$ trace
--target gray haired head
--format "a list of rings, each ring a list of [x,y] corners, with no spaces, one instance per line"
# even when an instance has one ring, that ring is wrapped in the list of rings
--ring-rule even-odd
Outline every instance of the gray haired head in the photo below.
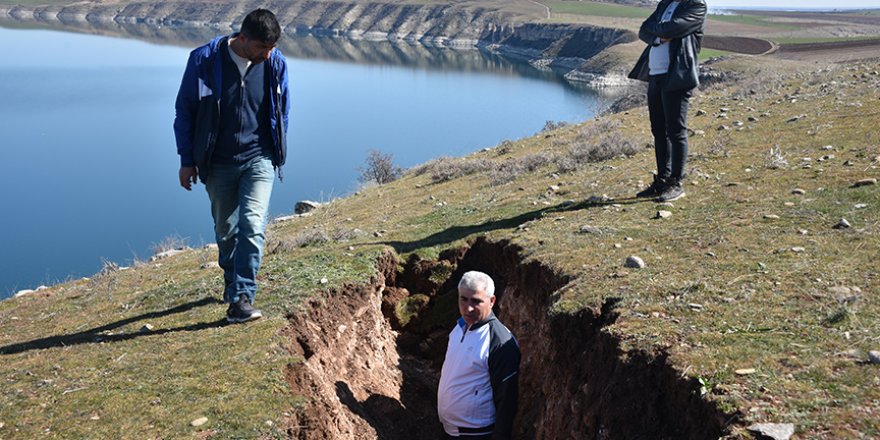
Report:
[[[465,289],[472,291],[477,291],[481,290],[485,292],[488,297],[493,297],[495,292],[495,284],[491,277],[482,272],[476,271],[467,271],[462,277],[458,285],[458,290]]]

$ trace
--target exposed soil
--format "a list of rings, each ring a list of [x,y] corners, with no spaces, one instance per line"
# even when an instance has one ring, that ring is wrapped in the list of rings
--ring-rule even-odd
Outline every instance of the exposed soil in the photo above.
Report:
[[[288,429],[291,439],[439,439],[440,428],[436,415],[436,388],[449,332],[457,316],[455,284],[466,270],[483,270],[496,280],[496,315],[516,334],[522,348],[519,412],[515,427],[516,439],[717,439],[734,419],[700,397],[699,384],[668,365],[666,353],[622,352],[617,338],[602,329],[616,320],[615,298],[608,298],[604,304],[572,314],[550,312],[556,293],[568,283],[569,279],[534,261],[525,263],[518,248],[505,242],[495,243],[479,238],[467,248],[444,252],[438,261],[411,259],[400,265],[390,252],[379,261],[379,273],[368,286],[351,286],[311,301],[290,318],[289,334],[292,344],[305,361],[290,365],[287,375],[294,394],[307,400],[291,418]],[[400,304],[413,294],[431,300],[415,302],[415,317],[400,327]]]
[[[880,38],[875,39],[842,41],[819,43],[781,45],[774,55],[780,58],[803,60],[821,60],[831,62],[839,62],[866,59],[875,59],[880,58]]]
[[[762,39],[743,37],[720,36],[706,35],[703,40],[702,47],[739,53],[752,54],[756,55],[765,53],[773,48],[772,43]]]

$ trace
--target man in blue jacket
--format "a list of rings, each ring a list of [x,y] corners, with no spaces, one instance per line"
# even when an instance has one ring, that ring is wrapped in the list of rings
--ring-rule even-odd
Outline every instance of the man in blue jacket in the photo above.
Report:
[[[513,420],[518,408],[518,389],[519,369],[521,356],[519,346],[514,336],[495,316],[492,311],[495,301],[493,280],[486,273],[471,271],[464,274],[458,285],[458,303],[461,316],[450,334],[438,390],[438,415],[444,430],[444,437],[466,440],[508,440],[512,438]]]
[[[685,195],[682,185],[688,153],[688,143],[686,122],[689,100],[695,87],[699,86],[698,54],[701,48],[706,12],[705,0],[661,0],[652,15],[648,17],[640,27],[639,38],[648,45],[628,77],[648,82],[647,98],[650,118],[651,130],[654,137],[657,172],[653,182],[636,196],[656,198],[661,202],[673,201]]]
[[[191,52],[177,97],[174,127],[178,153],[180,157],[179,184],[188,191],[200,179],[205,185],[210,201],[219,253],[219,264],[224,272],[224,300],[228,303],[227,318],[228,322],[242,322],[262,317],[261,311],[253,308],[253,302],[257,290],[256,276],[260,266],[269,204],[275,173],[285,163],[289,100],[286,60],[275,46],[281,35],[281,29],[275,15],[268,10],[258,9],[251,12],[244,18],[240,32],[217,38]]]

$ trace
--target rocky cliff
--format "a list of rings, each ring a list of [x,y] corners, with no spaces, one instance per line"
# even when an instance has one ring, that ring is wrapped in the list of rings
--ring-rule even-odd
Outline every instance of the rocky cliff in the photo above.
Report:
[[[534,4],[525,2],[517,8],[497,9],[470,3],[426,4],[412,4],[365,2],[335,2],[303,0],[290,2],[274,1],[256,3],[210,2],[141,2],[125,3],[103,2],[81,2],[65,6],[0,6],[0,21],[13,21],[79,30],[131,36],[136,38],[163,33],[162,29],[199,34],[195,29],[230,29],[240,21],[245,13],[258,6],[273,9],[287,34],[345,37],[354,40],[385,40],[415,43],[426,46],[477,47],[530,62],[534,67],[574,70],[607,48],[636,40],[634,33],[624,30],[586,26],[533,23],[540,15]],[[572,80],[579,80],[583,76],[571,75]]]

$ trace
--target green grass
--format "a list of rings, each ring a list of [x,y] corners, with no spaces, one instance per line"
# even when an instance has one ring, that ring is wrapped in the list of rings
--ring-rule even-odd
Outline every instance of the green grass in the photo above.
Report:
[[[721,50],[711,49],[707,49],[705,48],[700,50],[699,57],[699,61],[704,61],[710,58],[718,57],[732,54],[730,52]]]
[[[601,3],[585,1],[550,1],[543,3],[551,8],[551,12],[557,14],[566,14],[610,17],[641,18],[646,18],[652,13],[651,9],[607,3]]]
[[[779,30],[795,30],[802,29],[802,26],[788,24],[772,21],[775,19],[769,16],[753,15],[749,14],[743,15],[736,14],[732,15],[724,15],[712,14],[707,18],[714,20],[731,23],[772,28]]]

